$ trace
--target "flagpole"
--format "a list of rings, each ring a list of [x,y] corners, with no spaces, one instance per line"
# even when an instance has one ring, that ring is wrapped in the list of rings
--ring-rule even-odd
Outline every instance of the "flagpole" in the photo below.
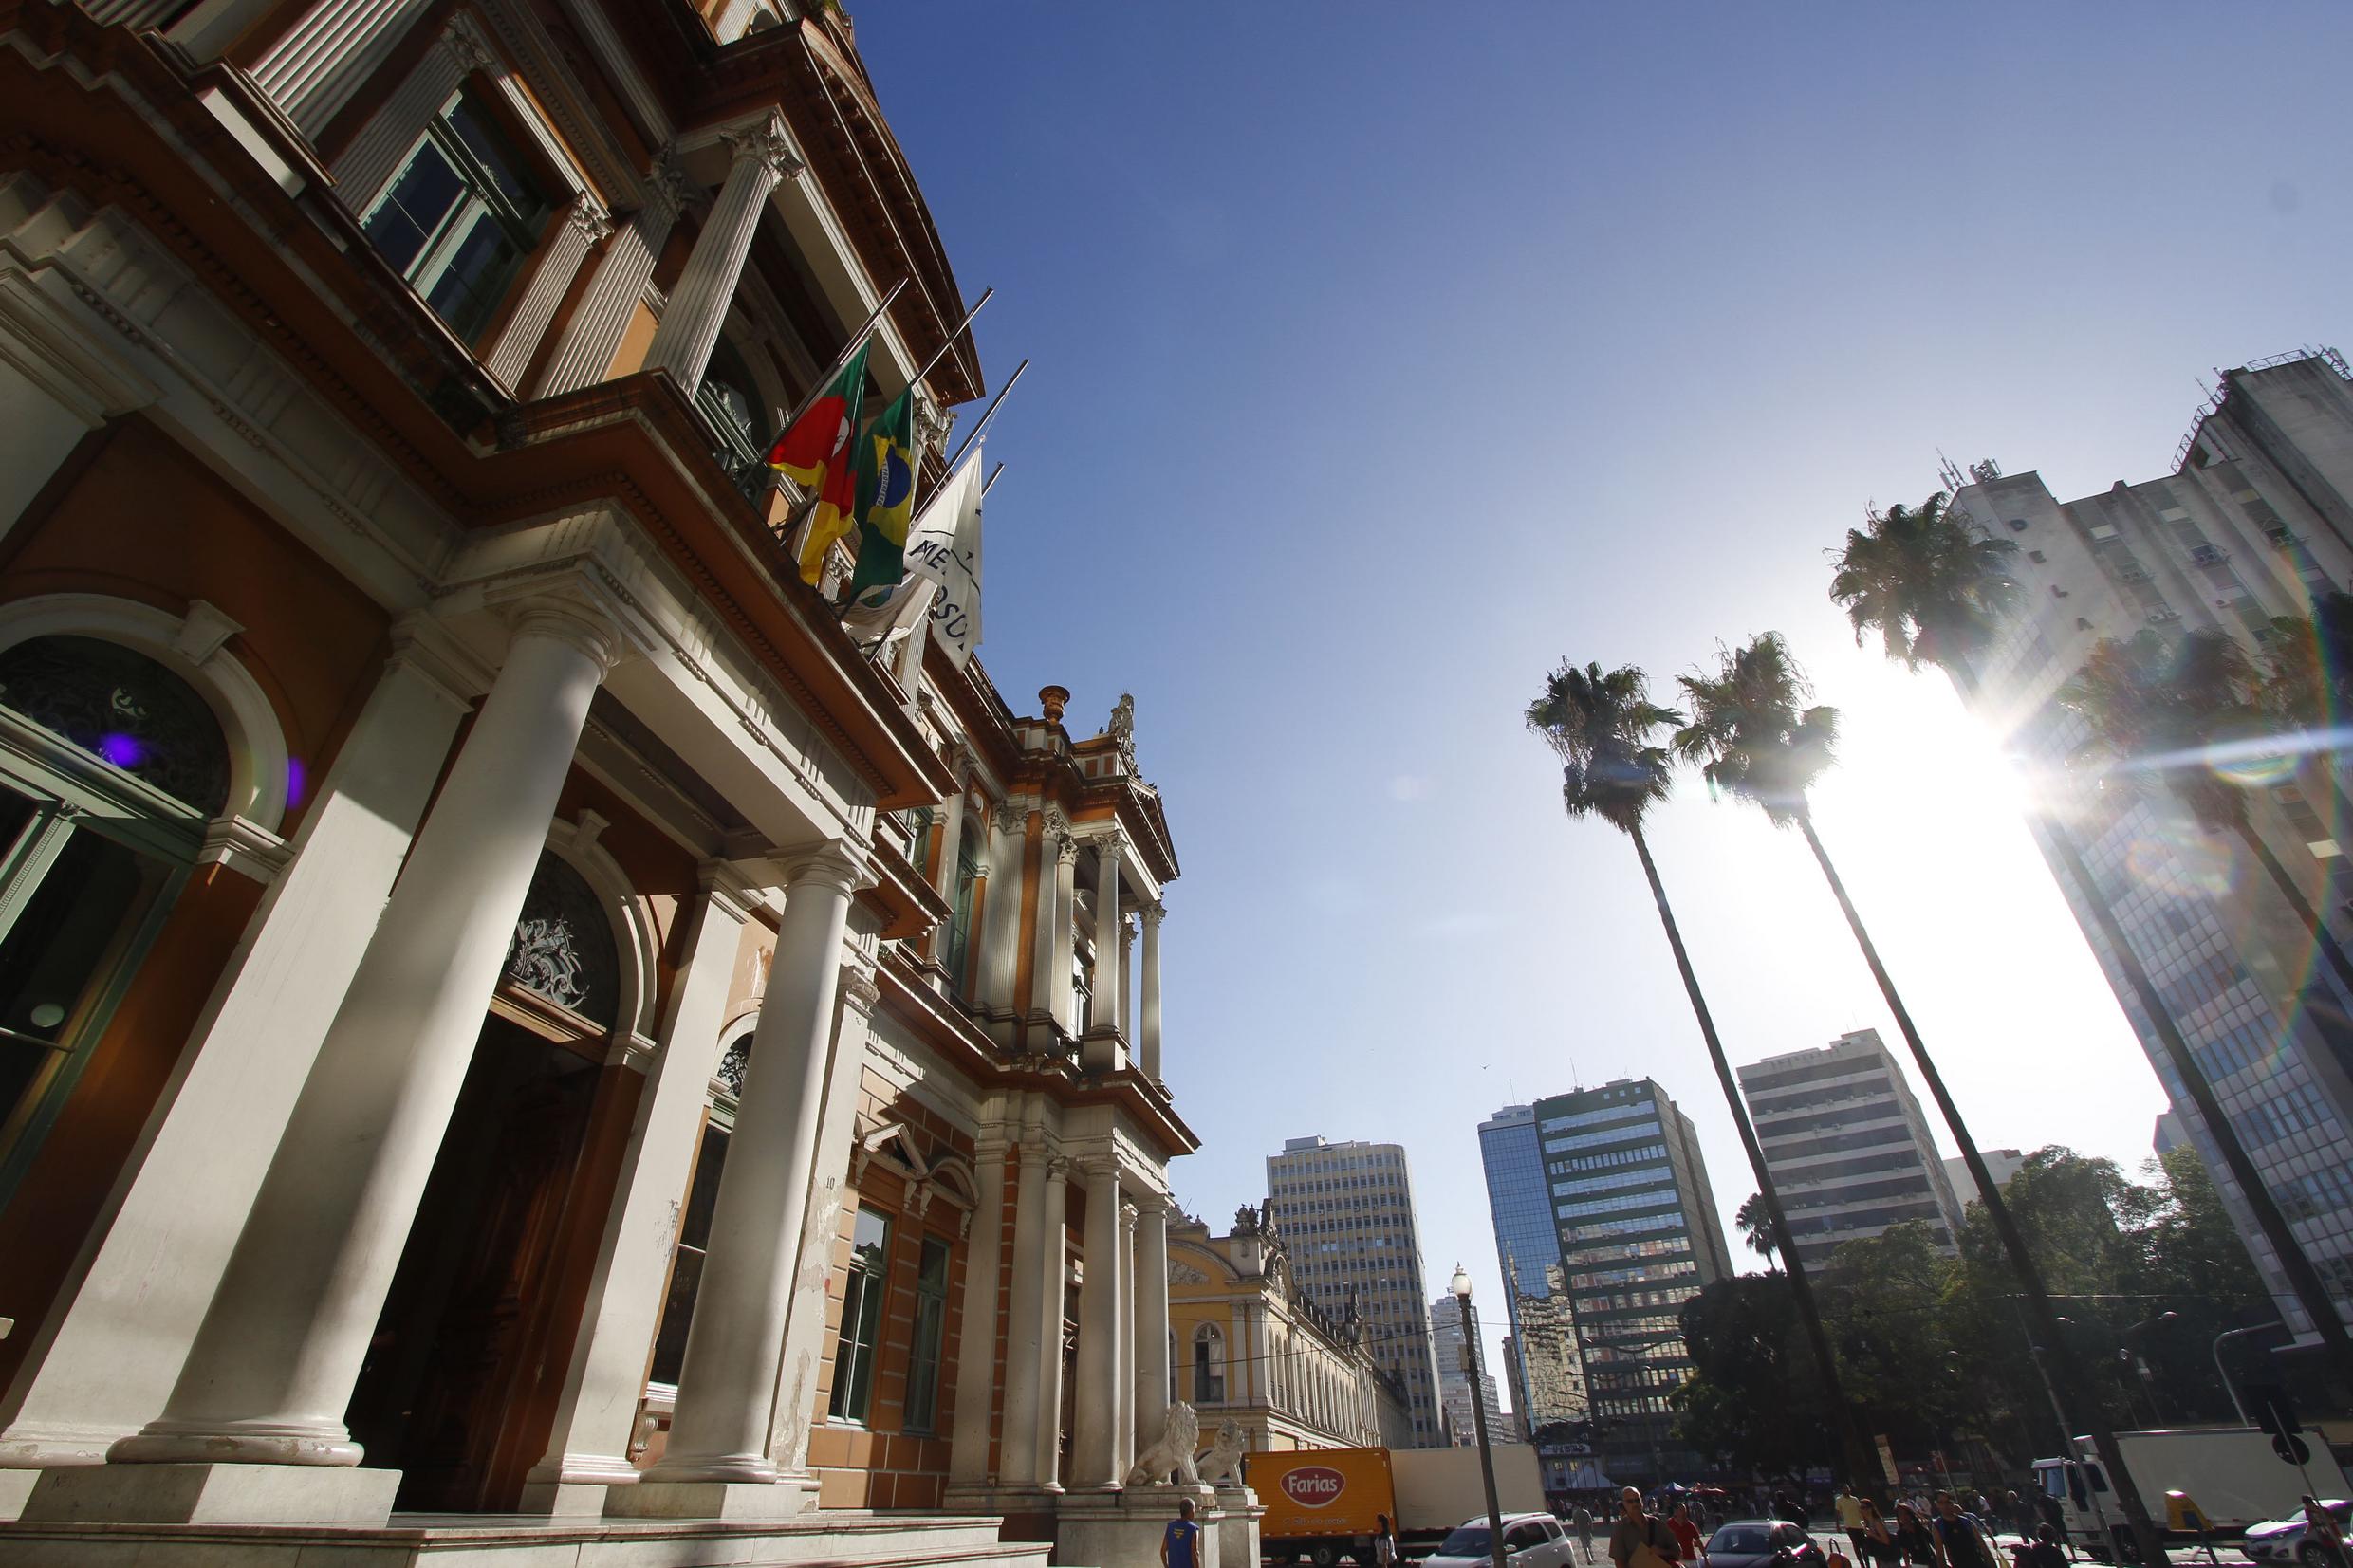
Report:
[[[906,286],[907,279],[901,278],[888,292],[857,331],[849,337],[834,360],[813,382],[810,389],[779,429],[786,432],[792,430],[829,386]]]
[[[950,351],[973,320],[993,295],[993,286],[987,288],[954,329],[946,337],[938,349],[910,379],[910,385],[918,384]]]
[[[1005,397],[1023,376],[1030,361],[1025,359],[991,400],[980,420],[959,445],[956,451],[944,465],[945,470],[952,472],[967,449],[979,437],[994,415]]]
[[[984,499],[1003,472],[1006,466],[1004,462],[1000,461],[984,484],[982,494]]]

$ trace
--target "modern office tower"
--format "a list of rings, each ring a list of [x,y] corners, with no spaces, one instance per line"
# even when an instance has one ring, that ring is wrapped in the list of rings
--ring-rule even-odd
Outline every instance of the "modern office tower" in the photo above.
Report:
[[[2010,1179],[2024,1165],[2026,1156],[2022,1151],[2014,1149],[1981,1149],[1979,1153],[1997,1190],[2006,1190]],[[1945,1173],[1965,1221],[1967,1208],[1971,1203],[1981,1201],[1981,1194],[1968,1172],[1966,1162],[1957,1155],[1943,1160]]]
[[[1780,1055],[1736,1069],[1741,1087],[1801,1257],[1809,1264],[1820,1261],[1844,1242],[1876,1235],[1899,1223],[1918,1219],[1929,1225],[1941,1250],[1954,1253],[1961,1212],[1918,1101],[1873,1028],[1844,1035],[1826,1047]]]
[[[1676,1440],[1670,1394],[1693,1371],[1679,1333],[1679,1307],[1704,1285],[1733,1271],[1694,1126],[1655,1079],[1621,1080],[1539,1100],[1533,1109],[1549,1190],[1569,1307],[1584,1360],[1593,1440],[1602,1470],[1618,1481],[1654,1483],[1697,1472],[1706,1460]]]
[[[2156,1119],[2153,1135],[2153,1149],[2156,1155],[2162,1156],[2190,1142],[2186,1128],[2178,1113],[2169,1110],[2159,1114]]]
[[[2281,356],[2224,373],[2164,477],[2060,503],[2035,473],[2005,475],[1991,462],[1948,473],[1954,515],[2017,548],[2010,565],[2022,589],[2003,637],[1979,661],[1968,700],[2012,755],[2040,771],[2040,796],[2061,800],[2082,856],[2298,1241],[2344,1312],[2353,1301],[2353,1005],[2256,857],[2232,834],[2206,834],[2166,790],[2099,790],[2075,760],[2090,731],[2052,699],[2100,638],[2220,630],[2260,660],[2274,645],[2273,617],[2308,615],[2314,598],[2353,581],[2353,373],[2332,350]],[[2257,836],[2343,941],[2353,935],[2353,823],[2340,754],[2321,752],[2233,771]],[[2054,858],[2053,870],[2287,1320],[2302,1333],[2309,1325],[2104,941],[2082,892]]]
[[[1582,1418],[1584,1412],[1583,1370],[1565,1303],[1551,1312],[1530,1304],[1547,1302],[1559,1287],[1560,1244],[1532,1106],[1510,1104],[1478,1126],[1481,1153],[1511,1330],[1510,1375],[1514,1408],[1531,1433],[1549,1424]],[[1544,1318],[1541,1327],[1530,1323],[1531,1315]]]
[[[1367,1322],[1377,1359],[1405,1389],[1417,1447],[1441,1447],[1446,1442],[1424,1294],[1426,1286],[1408,1164],[1401,1145],[1355,1141],[1334,1143],[1311,1136],[1290,1139],[1267,1163],[1269,1199],[1301,1290],[1327,1312],[1340,1313],[1351,1305]]]
[[[1475,1415],[1473,1405],[1473,1376],[1466,1360],[1462,1304],[1450,1295],[1442,1294],[1434,1299],[1429,1307],[1433,1344],[1437,1367],[1440,1401],[1449,1438],[1454,1446],[1471,1446],[1476,1442]],[[1482,1350],[1478,1367],[1477,1396],[1485,1411],[1491,1442],[1510,1441],[1510,1435],[1504,1423],[1497,1384]],[[1471,1307],[1471,1326],[1475,1335],[1482,1321],[1476,1303]]]

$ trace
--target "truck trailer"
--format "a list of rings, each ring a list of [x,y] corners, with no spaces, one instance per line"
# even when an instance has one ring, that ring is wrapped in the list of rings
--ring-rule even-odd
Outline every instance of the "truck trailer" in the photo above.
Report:
[[[2324,1443],[2308,1441],[2309,1458],[2301,1467],[2277,1455],[2269,1435],[2252,1427],[2197,1427],[2116,1433],[2121,1453],[2151,1519],[2162,1528],[2167,1524],[2166,1492],[2182,1491],[2216,1537],[2237,1536],[2251,1524],[2296,1512],[2302,1495],[2347,1496],[2346,1480]],[[2067,1457],[2035,1460],[2036,1481],[2044,1495],[2057,1503],[2069,1540],[2103,1558],[2110,1549],[2121,1554],[2118,1560],[2132,1560],[2138,1553],[2111,1485],[2088,1437],[2077,1437]],[[2171,1539],[2196,1540],[2196,1530],[2168,1530]]]
[[[1386,1515],[1402,1544],[1433,1547],[1465,1521],[1485,1516],[1486,1501],[1477,1450],[1467,1448],[1399,1450],[1365,1448],[1258,1452],[1246,1456],[1245,1478],[1267,1511],[1261,1522],[1262,1551],[1279,1562],[1307,1561],[1324,1568],[1347,1560],[1370,1565],[1377,1518]],[[1499,1507],[1504,1515],[1546,1511],[1539,1464],[1532,1446],[1498,1444],[1491,1448]]]

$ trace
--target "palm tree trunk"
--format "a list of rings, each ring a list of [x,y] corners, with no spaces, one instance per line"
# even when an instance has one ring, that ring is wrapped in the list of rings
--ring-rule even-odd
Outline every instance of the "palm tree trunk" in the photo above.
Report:
[[[1655,903],[1722,1090],[1754,1175],[1775,1241],[1782,1254],[1797,1308],[1824,1383],[1839,1434],[1849,1479],[1867,1485],[1880,1472],[1875,1450],[1863,1436],[1855,1411],[1843,1395],[1837,1366],[1805,1268],[1790,1234],[1780,1199],[1681,937],[1645,837],[1638,824],[1629,831],[1653,894]]]
[[[2250,819],[2244,812],[2233,825],[2236,835],[2263,867],[2275,888],[2300,919],[2343,985],[2348,1003],[2353,1003],[2353,964],[2283,863],[2263,840]],[[2348,1076],[2353,1078],[2353,1050],[2337,1031],[2323,1031],[2323,1039]]]
[[[1809,806],[1801,801],[1795,819],[1824,875],[1919,1072],[1958,1149],[2026,1299],[2035,1330],[2058,1362],[2061,1384],[2073,1390],[2089,1388],[2061,1330],[2041,1273],[1950,1092],[1942,1079],[1811,821]],[[2160,1536],[2121,1461],[2113,1429],[2093,1393],[2088,1434],[2111,1476],[2120,1482],[2116,1494],[2146,1564],[2165,1563]],[[2064,1455],[2074,1433],[2063,1430],[2059,1435]]]

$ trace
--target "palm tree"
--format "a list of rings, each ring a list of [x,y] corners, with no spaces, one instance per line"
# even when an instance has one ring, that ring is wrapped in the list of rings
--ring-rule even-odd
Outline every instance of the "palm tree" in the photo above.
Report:
[[[1915,511],[1897,506],[1870,516],[1866,529],[1850,530],[1833,576],[1829,596],[1846,611],[1859,643],[1877,632],[1888,655],[1916,670],[1925,662],[1943,668],[1966,701],[1979,694],[1975,668],[1991,648],[2018,586],[2007,564],[2016,546],[1977,533],[1947,515],[1940,491]],[[2344,1334],[2326,1291],[2221,1109],[2164,1002],[2128,941],[2117,915],[2066,828],[2045,813],[2035,824],[2073,885],[2234,1179],[2307,1312],[2326,1342],[2341,1376],[2353,1367]],[[2059,1332],[2042,1281],[1993,1183],[1984,1175],[1938,1079],[1927,1075],[2033,1311],[2038,1332],[2060,1364],[2072,1370],[2073,1355]],[[2119,1494],[2144,1556],[2153,1550],[2154,1532],[2109,1434],[2094,1432],[2108,1474],[2125,1482]]]
[[[1760,1192],[1752,1194],[1742,1202],[1735,1214],[1735,1227],[1751,1251],[1769,1260],[1774,1256],[1775,1246],[1769,1220]]]
[[[2057,702],[2084,718],[2094,733],[2091,747],[2111,759],[2102,782],[2131,787],[2146,773],[2155,772],[2208,833],[2231,832],[2251,855],[2353,998],[2353,965],[2295,879],[2254,827],[2244,790],[2209,764],[2218,748],[2259,741],[2274,729],[2265,706],[2266,679],[2237,641],[2215,629],[2191,632],[2170,650],[2157,633],[2143,630],[2128,640],[2103,639],[2095,645],[2079,673],[2057,693]],[[2274,694],[2295,667],[2274,662]],[[2332,1039],[2342,1065],[2353,1073],[2353,1055]]]
[[[1874,1454],[1841,1391],[1836,1363],[1771,1176],[1685,947],[1643,830],[1643,818],[1668,795],[1672,763],[1656,737],[1680,715],[1648,700],[1646,675],[1632,665],[1605,673],[1597,662],[1581,669],[1565,660],[1526,712],[1527,727],[1548,744],[1564,763],[1563,802],[1571,819],[1597,817],[1626,834],[1633,842],[1720,1085],[1758,1185],[1760,1200],[1788,1271],[1793,1297],[1837,1419],[1849,1475],[1860,1477],[1874,1473]]]

